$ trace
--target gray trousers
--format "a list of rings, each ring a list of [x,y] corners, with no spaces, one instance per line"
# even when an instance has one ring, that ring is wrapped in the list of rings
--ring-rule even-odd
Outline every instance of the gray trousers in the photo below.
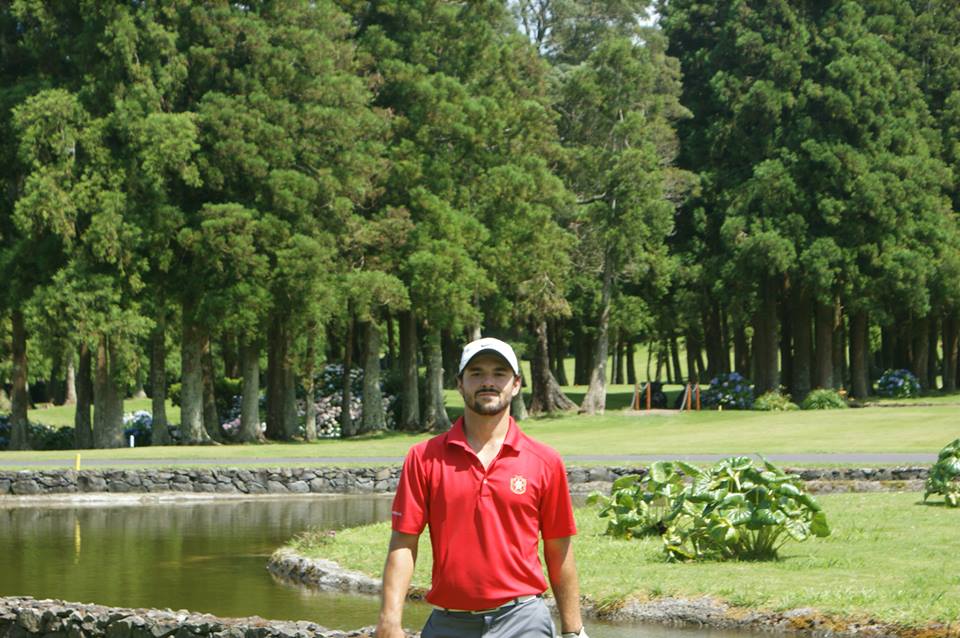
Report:
[[[430,615],[421,633],[422,638],[555,638],[555,629],[549,610],[540,596],[504,609],[482,614],[472,614],[468,612],[454,612],[437,609]]]

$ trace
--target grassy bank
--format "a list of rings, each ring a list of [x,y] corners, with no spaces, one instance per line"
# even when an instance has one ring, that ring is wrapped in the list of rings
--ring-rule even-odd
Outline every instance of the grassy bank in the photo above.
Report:
[[[957,408],[950,406],[871,408],[813,412],[801,411],[776,413],[745,411],[710,411],[647,416],[615,411],[593,417],[574,415],[526,420],[522,425],[525,431],[552,446],[565,455],[588,454],[628,455],[651,454],[665,458],[688,453],[726,454],[745,453],[872,453],[915,452],[935,454],[948,442],[960,435]],[[227,466],[234,459],[260,458],[269,466],[271,458],[293,458],[371,456],[402,457],[410,446],[430,435],[388,432],[352,440],[325,440],[312,443],[280,443],[210,447],[151,447],[128,449],[82,451],[83,458],[89,460],[124,459],[165,459],[174,464],[196,458],[218,458]],[[16,467],[18,462],[42,460],[62,460],[65,466],[72,462],[75,451],[25,452],[0,452],[0,467]]]
[[[921,505],[919,494],[829,494],[818,498],[828,513],[833,534],[828,538],[788,544],[782,551],[782,559],[775,562],[673,564],[663,561],[658,538],[639,541],[614,540],[601,535],[605,525],[590,507],[577,509],[579,532],[576,544],[582,593],[600,604],[614,604],[627,598],[712,596],[742,607],[781,610],[810,607],[822,613],[847,617],[869,617],[885,622],[919,626],[932,621],[953,623],[960,615],[960,555],[954,550],[960,513],[938,505]],[[334,536],[311,532],[291,542],[299,553],[332,559],[345,567],[379,576],[390,531],[386,523],[340,531]],[[423,535],[414,584],[428,586],[431,556],[429,539]]]

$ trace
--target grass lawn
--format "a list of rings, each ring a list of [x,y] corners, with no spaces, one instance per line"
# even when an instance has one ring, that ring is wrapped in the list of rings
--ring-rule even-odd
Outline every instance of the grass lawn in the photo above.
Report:
[[[617,455],[657,454],[667,458],[680,454],[856,453],[909,452],[934,454],[960,434],[960,409],[949,405],[819,411],[770,412],[732,411],[674,412],[667,415],[637,415],[618,409],[629,405],[632,389],[623,385],[610,387],[607,414],[593,417],[571,415],[524,420],[522,429],[566,455],[584,454]],[[348,441],[334,440],[211,447],[151,447],[109,450],[84,450],[84,460],[141,459],[169,459],[172,464],[188,464],[191,458],[221,458],[226,466],[232,459],[263,458],[266,466],[272,458],[295,457],[301,458],[367,456],[402,457],[410,446],[429,435],[390,432]],[[15,468],[19,462],[57,459],[70,466],[76,453],[72,451],[28,452],[0,452],[0,467]],[[71,407],[56,407],[31,412],[30,418],[43,423],[72,422]],[[452,418],[462,413],[462,403],[455,391],[447,391],[447,404]],[[149,408],[148,399],[126,401],[126,411]],[[583,388],[570,388],[573,399],[582,398]],[[167,412],[175,421],[179,411],[171,406]]]
[[[709,595],[743,607],[777,610],[811,607],[823,613],[851,617],[869,616],[882,621],[918,626],[931,621],[953,622],[960,617],[960,554],[954,550],[960,514],[939,504],[923,505],[919,494],[905,493],[829,494],[817,497],[827,512],[833,533],[830,537],[785,545],[780,561],[685,564],[666,563],[662,557],[659,538],[625,541],[601,536],[606,522],[596,517],[594,508],[577,508],[579,535],[575,541],[582,593],[600,604],[613,604],[628,597],[693,596]],[[309,533],[291,542],[300,553],[331,559],[346,567],[377,576],[381,571],[389,535],[388,523],[338,531],[334,537]],[[422,538],[414,585],[429,585],[431,551],[426,533]]]

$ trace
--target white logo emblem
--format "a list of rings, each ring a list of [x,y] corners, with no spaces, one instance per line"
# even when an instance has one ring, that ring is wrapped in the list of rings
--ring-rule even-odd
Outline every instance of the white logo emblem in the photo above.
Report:
[[[527,484],[527,480],[523,477],[518,475],[511,478],[510,483],[510,488],[513,493],[520,495],[525,493]]]

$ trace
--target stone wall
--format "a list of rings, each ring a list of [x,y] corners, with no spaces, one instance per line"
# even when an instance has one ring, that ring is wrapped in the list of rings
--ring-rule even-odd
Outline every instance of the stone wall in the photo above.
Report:
[[[346,494],[391,492],[395,491],[400,471],[399,465],[375,468],[333,467],[309,468],[240,469],[236,468],[192,469],[86,470],[0,471],[0,495],[30,496],[34,495],[100,493],[199,493],[237,495],[282,494]],[[816,469],[793,470],[806,481],[820,485],[834,483],[870,489],[871,484],[877,487],[887,483],[901,483],[911,489],[928,474],[926,467],[902,467],[898,468]],[[573,491],[587,491],[626,474],[646,472],[643,467],[590,467],[570,466],[567,473]]]
[[[373,636],[372,627],[348,632],[330,630],[310,621],[271,621],[256,617],[228,619],[185,611],[110,608],[97,605],[35,599],[28,597],[0,597],[0,638],[340,638]]]

